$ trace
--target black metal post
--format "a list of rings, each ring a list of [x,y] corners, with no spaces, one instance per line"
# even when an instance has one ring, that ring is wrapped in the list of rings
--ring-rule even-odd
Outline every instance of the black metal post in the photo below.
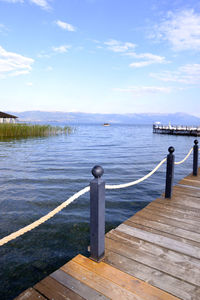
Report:
[[[174,177],[174,163],[175,157],[173,153],[176,150],[172,146],[168,148],[169,154],[167,156],[167,161],[166,178],[165,196],[165,198],[171,198],[172,194],[172,190]]]
[[[91,254],[90,258],[98,262],[99,261],[104,257],[105,247],[105,183],[101,178],[104,172],[103,168],[100,166],[96,166],[92,169],[92,173],[95,178],[90,182],[90,254]]]
[[[199,149],[198,144],[198,140],[194,140],[194,144],[195,144],[193,147],[193,176],[197,176],[198,174],[198,155]]]

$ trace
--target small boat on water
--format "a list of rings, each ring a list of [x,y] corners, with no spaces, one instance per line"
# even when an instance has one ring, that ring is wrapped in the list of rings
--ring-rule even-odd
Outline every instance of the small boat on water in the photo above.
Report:
[[[109,126],[111,125],[108,123],[104,123],[103,126],[106,126],[104,127]]]

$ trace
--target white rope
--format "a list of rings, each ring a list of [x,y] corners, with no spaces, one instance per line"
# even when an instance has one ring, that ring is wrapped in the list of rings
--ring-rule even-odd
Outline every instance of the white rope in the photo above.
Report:
[[[149,173],[143,177],[135,181],[123,184],[115,185],[106,185],[105,188],[108,189],[117,189],[129,187],[137,184],[145,180],[155,173],[158,169],[166,160],[166,158],[164,159]]]
[[[15,232],[1,239],[0,240],[0,246],[2,246],[9,242],[9,241],[13,240],[29,231],[30,231],[37,227],[51,218],[56,214],[66,207],[75,200],[90,190],[90,189],[89,185],[72,196],[60,205],[50,212],[44,216],[34,222]],[[136,184],[143,181],[155,173],[158,168],[166,161],[165,157],[152,171],[142,178],[133,182],[128,183],[119,185],[106,185],[105,188],[108,189],[115,189],[128,187]]]
[[[193,147],[192,147],[184,159],[178,162],[173,163],[176,165],[182,164],[190,155],[193,150]]]
[[[88,186],[73,195],[60,205],[50,212],[44,216],[34,222],[15,232],[1,239],[0,240],[0,246],[2,246],[12,240],[13,240],[27,232],[37,227],[51,218],[56,214],[66,207],[75,200],[90,190],[90,186]],[[145,180],[155,173],[160,167],[167,159],[168,158],[164,158],[153,170],[143,177],[137,180],[128,183],[116,185],[106,185],[105,188],[108,189],[117,189],[129,187],[137,184]],[[191,148],[189,152],[183,160],[179,162],[175,162],[176,165],[183,163],[189,156],[193,150],[193,148]]]
[[[0,240],[0,246],[1,246],[16,238],[33,229],[37,227],[51,218],[56,214],[75,200],[90,190],[90,187],[88,186],[78,192],[72,196],[64,202],[49,213],[36,221],[13,233],[1,239]]]

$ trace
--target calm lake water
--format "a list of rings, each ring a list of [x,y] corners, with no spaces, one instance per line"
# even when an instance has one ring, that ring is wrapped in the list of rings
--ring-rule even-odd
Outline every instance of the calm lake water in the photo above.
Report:
[[[136,180],[149,172],[166,156],[168,147],[172,145],[175,149],[176,161],[183,159],[193,145],[194,137],[176,136],[153,134],[151,126],[115,125],[104,127],[100,125],[76,125],[76,131],[70,136],[59,135],[54,137],[0,141],[0,238],[5,236],[33,222],[53,209],[75,193],[89,184],[92,179],[91,170],[94,165],[99,164],[103,166],[105,172],[103,177],[108,184],[118,184]],[[34,230],[0,248],[0,300],[11,300],[22,291],[40,280],[58,268],[79,253],[87,255],[87,247],[89,243],[89,194],[87,193],[69,206],[53,218]],[[106,231],[110,230],[142,208],[157,197],[164,191],[165,179],[165,163],[155,174],[144,182],[132,187],[120,190],[106,191]],[[175,167],[175,183],[192,171],[192,156],[183,164]]]

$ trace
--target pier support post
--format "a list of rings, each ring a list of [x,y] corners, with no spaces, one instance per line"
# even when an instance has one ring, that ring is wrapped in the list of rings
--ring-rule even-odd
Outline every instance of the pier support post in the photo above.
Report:
[[[95,178],[90,182],[90,254],[90,258],[98,262],[104,257],[105,247],[105,182],[101,178],[104,172],[103,168],[100,166],[96,166],[92,169],[92,173]]]
[[[172,146],[168,148],[169,154],[167,156],[167,160],[166,177],[166,181],[165,194],[165,198],[171,198],[172,194],[172,190],[174,178],[174,163],[175,157],[173,153],[176,150]]]
[[[198,144],[198,140],[194,140],[194,144],[195,144],[193,147],[193,176],[197,176],[198,174],[198,155],[199,149]]]

